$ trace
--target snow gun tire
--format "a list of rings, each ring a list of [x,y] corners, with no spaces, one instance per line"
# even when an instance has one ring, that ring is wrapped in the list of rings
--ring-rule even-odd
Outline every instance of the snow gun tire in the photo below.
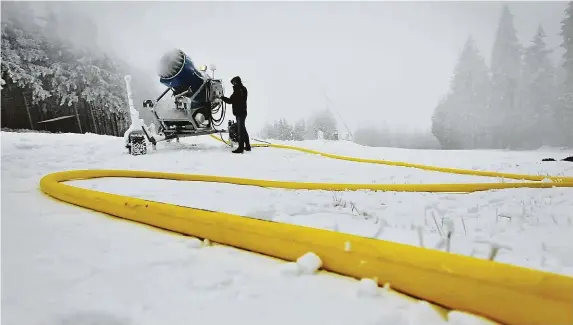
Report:
[[[509,178],[530,181],[517,183],[442,184],[341,184],[286,182],[217,176],[122,170],[78,170],[59,172],[44,176],[39,183],[43,192],[59,200],[100,212],[179,233],[208,239],[214,242],[289,261],[293,261],[311,250],[323,261],[322,269],[354,278],[374,278],[380,285],[389,284],[398,292],[433,303],[437,311],[442,306],[450,310],[457,310],[485,317],[495,322],[519,325],[573,324],[573,278],[567,276],[440,251],[331,231],[244,217],[237,215],[169,204],[74,187],[63,183],[72,180],[111,177],[144,178],[189,181],[213,182],[276,188],[322,190],[370,190],[424,192],[470,192],[483,190],[525,187],[543,188],[556,187],[573,187],[573,177],[547,177],[445,168],[397,162],[339,156],[297,147],[273,144],[252,146],[291,149],[337,159],[409,167],[460,174]],[[552,179],[551,183],[539,182],[546,178]],[[448,312],[443,308],[443,316]]]
[[[138,142],[136,143],[132,143],[131,148],[131,154],[134,155],[145,155],[147,152],[147,147],[145,142],[142,143]]]
[[[143,155],[147,154],[147,143],[146,143],[144,134],[141,132],[135,132],[129,135],[129,145],[128,143],[129,154],[136,156],[139,155]]]

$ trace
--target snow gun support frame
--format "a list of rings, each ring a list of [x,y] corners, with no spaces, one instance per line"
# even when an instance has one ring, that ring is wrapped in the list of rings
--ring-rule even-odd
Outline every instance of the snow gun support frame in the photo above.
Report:
[[[227,130],[215,128],[221,125],[225,117],[226,105],[221,98],[224,93],[223,83],[221,79],[214,79],[215,66],[211,65],[212,77],[205,73],[207,67],[203,65],[197,70],[191,60],[180,50],[175,50],[168,53],[161,59],[162,67],[160,74],[160,82],[167,87],[156,100],[143,100],[143,107],[151,112],[158,125],[156,132],[154,123],[147,127],[133,106],[131,95],[130,76],[125,77],[131,116],[131,125],[124,135],[125,146],[131,155],[143,155],[147,153],[147,141],[156,149],[156,144],[161,141],[169,141],[175,139],[179,142],[180,138],[215,134],[229,133],[229,139],[231,144],[238,142],[237,125],[235,121],[229,120]],[[158,102],[170,91],[174,94],[175,109],[184,113],[188,118],[161,118],[156,110]],[[220,112],[220,118],[213,117]]]

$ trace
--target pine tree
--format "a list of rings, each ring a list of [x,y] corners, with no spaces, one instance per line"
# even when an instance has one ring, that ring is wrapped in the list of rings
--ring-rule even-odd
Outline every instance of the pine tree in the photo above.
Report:
[[[491,116],[487,110],[488,106],[489,88],[490,84],[488,68],[483,58],[476,47],[472,35],[467,40],[463,50],[452,81],[452,89],[457,108],[458,107],[455,121],[463,148],[474,148],[485,145],[488,121],[487,117]]]
[[[521,113],[519,109],[521,104],[519,99],[521,94],[520,88],[521,72],[521,49],[513,23],[513,17],[507,5],[504,5],[502,11],[493,48],[491,65],[492,79],[492,109],[496,114],[491,125],[492,129],[491,131],[496,143],[496,147],[505,148],[512,146],[513,139],[519,138],[515,122],[519,120],[518,117]]]
[[[330,110],[327,108],[317,112],[310,120],[308,124],[312,139],[316,139],[318,135],[318,131],[322,132],[325,139],[331,139],[337,129],[337,125],[336,120],[334,116]]]
[[[434,110],[432,117],[432,125],[431,129],[432,133],[438,140],[440,144],[443,149],[447,149],[455,147],[455,144],[451,143],[455,140],[455,131],[453,130],[452,123],[453,119],[449,116],[453,110],[451,105],[449,105],[449,96],[444,99],[440,101]]]
[[[7,2],[2,9],[2,79],[8,79],[20,88],[32,90],[33,105],[49,97],[56,99],[59,105],[71,105],[83,99],[93,107],[91,117],[95,124],[96,116],[99,122],[114,113],[119,113],[119,121],[126,121],[127,105],[123,75],[121,71],[122,65],[100,51],[93,40],[97,34],[96,26],[86,17],[68,17],[60,11],[67,5],[50,4],[43,8],[35,3],[17,2]],[[90,40],[85,47],[86,29]],[[83,38],[83,44],[77,44],[78,40]]]
[[[49,81],[50,92],[58,99],[60,105],[71,105],[79,100],[77,92],[78,86],[75,82],[74,77],[74,73],[78,68],[74,61],[75,60],[71,43],[61,37],[59,31],[63,28],[60,19],[56,11],[58,7],[56,3],[56,7],[52,6],[46,6],[45,13],[38,18],[43,19],[45,24],[43,30],[48,42],[46,51],[49,58],[51,71]]]
[[[51,96],[45,85],[46,75],[50,74],[49,59],[46,52],[46,40],[40,32],[40,28],[30,13],[31,9],[29,4],[24,2],[12,3],[14,2],[7,2],[2,5],[2,38],[1,42],[2,58],[1,68],[2,70],[2,78],[7,77],[19,87],[32,90],[32,100],[34,104]]]
[[[286,141],[294,139],[294,128],[283,118],[278,119],[280,120],[275,121],[271,129],[266,129],[267,136],[268,138],[280,140],[286,140]]]
[[[563,39],[561,45],[565,50],[563,57],[564,61],[562,66],[565,68],[566,76],[566,83],[573,88],[573,1],[570,1],[565,11],[565,16],[561,23],[561,28],[560,35]]]
[[[262,129],[260,133],[260,136],[265,139],[276,139],[275,132],[273,125],[269,123],[266,123]]]
[[[555,99],[557,96],[557,81],[554,67],[553,67],[549,58],[551,50],[547,49],[545,41],[546,33],[540,25],[530,44],[525,50],[524,57],[524,64],[523,79],[525,90],[523,107],[519,122],[521,138],[521,147],[537,148],[544,144],[552,144],[552,139],[555,139],[554,126],[556,122],[554,109],[556,105]]]
[[[470,34],[461,53],[450,82],[450,91],[446,98],[436,107],[432,120],[432,131],[443,147],[451,149],[472,148],[487,146],[487,127],[489,114],[488,109],[488,103],[490,82],[488,68],[476,47],[473,38]]]
[[[293,132],[294,134],[294,140],[299,141],[305,140],[306,124],[304,120],[302,119],[301,118],[294,126]]]
[[[563,57],[563,65],[565,78],[561,87],[559,101],[556,113],[557,118],[560,122],[558,125],[559,133],[558,144],[573,147],[573,2],[570,1],[565,11],[565,16],[561,23],[561,30],[560,34],[564,40],[561,45],[565,50]]]
[[[120,65],[104,53],[90,45],[81,44],[76,40],[79,38],[78,29],[92,39],[97,35],[97,30],[89,17],[75,15],[73,18],[65,14],[72,10],[61,4],[55,4],[46,7],[43,17],[45,21],[44,31],[49,41],[49,54],[52,74],[50,80],[50,87],[53,93],[59,100],[59,105],[72,105],[82,99],[94,107],[97,115],[107,115],[113,112],[127,114],[127,106],[123,76],[120,72]],[[76,28],[65,28],[71,25]]]

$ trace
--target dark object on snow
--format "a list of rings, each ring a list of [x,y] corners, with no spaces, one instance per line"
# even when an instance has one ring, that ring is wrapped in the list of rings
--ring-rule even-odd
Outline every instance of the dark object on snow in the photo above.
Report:
[[[247,130],[245,125],[247,114],[247,101],[248,93],[247,88],[243,85],[240,77],[236,76],[230,80],[233,85],[233,94],[228,98],[224,96],[221,97],[224,102],[232,105],[232,111],[237,120],[238,148],[232,152],[234,153],[241,153],[245,150],[250,152],[251,147]]]
[[[245,150],[247,151],[251,151],[251,147],[248,134],[245,125],[246,116],[237,116],[237,123],[238,143],[239,145],[237,149],[232,152],[235,153],[241,153]]]
[[[568,156],[570,157],[567,157],[561,160],[562,161],[564,161],[573,162],[573,156]],[[542,159],[542,161],[556,161],[556,159],[552,158],[546,158]]]
[[[221,97],[224,102],[232,105],[232,110],[233,114],[237,117],[242,116],[246,117],[247,113],[247,101],[248,93],[247,88],[243,85],[241,80],[239,76],[237,76],[231,79],[231,83],[233,84],[233,91],[232,95],[228,98],[224,96]]]
[[[229,139],[233,142],[237,142],[237,144],[239,140],[238,135],[238,125],[236,122],[229,120],[228,123]]]
[[[145,140],[145,136],[143,132],[138,130],[130,133],[128,137],[128,143],[126,146],[128,149],[129,154],[134,155],[145,155],[147,152],[147,148]]]

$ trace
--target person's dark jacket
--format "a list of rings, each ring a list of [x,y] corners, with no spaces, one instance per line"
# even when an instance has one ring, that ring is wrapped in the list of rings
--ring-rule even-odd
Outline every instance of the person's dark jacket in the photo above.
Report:
[[[228,98],[224,96],[221,97],[224,102],[232,105],[232,111],[234,116],[247,116],[247,102],[248,92],[246,87],[241,83],[237,83],[239,84],[233,85],[233,91],[232,95]]]

